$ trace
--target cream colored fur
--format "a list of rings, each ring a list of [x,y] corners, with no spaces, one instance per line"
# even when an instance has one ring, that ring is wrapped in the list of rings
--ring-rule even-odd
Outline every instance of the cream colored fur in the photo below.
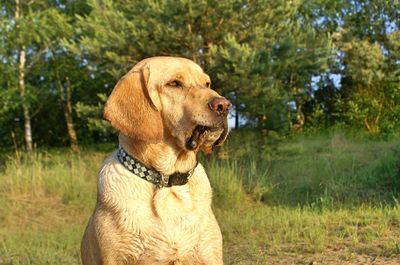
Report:
[[[167,57],[155,57],[140,62],[118,83],[107,103],[104,116],[120,131],[119,142],[130,154],[147,165],[167,175],[177,172],[185,172],[195,167],[193,174],[186,185],[160,189],[151,183],[136,176],[125,168],[118,160],[115,152],[105,160],[99,173],[97,203],[84,234],[81,247],[82,261],[84,265],[144,264],[155,265],[206,264],[215,265],[222,264],[222,238],[220,230],[211,208],[212,193],[209,181],[202,165],[197,163],[196,155],[199,150],[210,150],[209,144],[215,141],[222,133],[222,129],[213,133],[205,134],[199,147],[194,150],[188,150],[185,146],[185,142],[197,125],[218,126],[227,117],[218,117],[211,112],[207,104],[214,97],[220,97],[217,93],[209,88],[209,78],[198,65],[187,59]],[[178,88],[171,87],[171,80],[182,80],[182,87]],[[143,100],[137,104],[129,100]]]

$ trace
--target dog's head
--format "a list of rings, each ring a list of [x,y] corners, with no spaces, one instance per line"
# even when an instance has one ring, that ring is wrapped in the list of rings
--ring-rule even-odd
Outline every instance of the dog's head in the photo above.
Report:
[[[178,149],[195,150],[201,150],[205,152],[211,152],[214,146],[222,144],[228,135],[228,123],[227,118],[228,112],[231,107],[231,103],[212,89],[209,76],[204,73],[200,66],[188,59],[172,57],[152,57],[140,62],[117,83],[105,106],[104,117],[117,129],[123,134],[135,140],[153,143],[164,142],[175,145]]]

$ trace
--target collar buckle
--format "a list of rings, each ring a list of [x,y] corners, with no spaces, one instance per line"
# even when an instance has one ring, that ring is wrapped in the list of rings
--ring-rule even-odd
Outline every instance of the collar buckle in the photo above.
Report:
[[[159,185],[157,187],[160,189],[164,187],[168,187],[169,181],[169,176],[167,176],[163,175],[165,174],[159,173],[161,177]]]

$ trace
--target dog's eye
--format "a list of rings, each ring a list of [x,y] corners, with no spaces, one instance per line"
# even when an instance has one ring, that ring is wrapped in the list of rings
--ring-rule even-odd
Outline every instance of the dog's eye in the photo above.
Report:
[[[210,86],[210,82],[206,82],[206,84],[205,84],[208,89]]]
[[[181,87],[182,85],[182,83],[178,80],[175,80],[168,82],[167,85],[173,87]]]

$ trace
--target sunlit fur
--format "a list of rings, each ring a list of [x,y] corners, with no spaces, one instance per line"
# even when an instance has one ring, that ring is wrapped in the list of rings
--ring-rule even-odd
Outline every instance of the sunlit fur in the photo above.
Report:
[[[196,155],[199,150],[210,150],[217,140],[223,141],[227,115],[218,115],[209,108],[208,102],[219,95],[208,87],[210,79],[197,64],[187,59],[170,57],[153,57],[140,62],[118,82],[106,104],[104,116],[116,128],[120,131],[119,142],[136,159],[166,175],[176,172],[187,172],[195,167],[194,173],[186,185],[159,189],[152,184],[134,175],[118,162],[115,153],[106,159],[102,166],[99,174],[97,204],[85,232],[81,247],[83,264],[222,264],[222,239],[220,230],[211,208],[212,193],[209,181],[203,167],[197,163]],[[201,137],[199,146],[194,150],[187,150],[186,142],[198,125],[214,128],[213,132],[207,132]],[[170,82],[176,80],[180,82]]]

